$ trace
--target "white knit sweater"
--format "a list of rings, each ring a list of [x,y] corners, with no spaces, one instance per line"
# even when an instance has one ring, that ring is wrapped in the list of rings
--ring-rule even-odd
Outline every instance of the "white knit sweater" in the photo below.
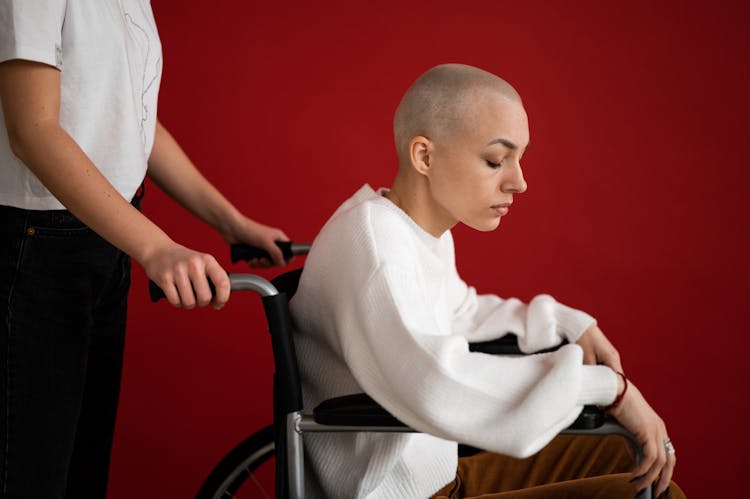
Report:
[[[512,331],[525,352],[556,345],[563,337],[574,343],[594,319],[588,315],[558,303],[548,295],[537,296],[527,305],[514,298],[504,300],[492,295],[479,295],[461,280],[455,268],[453,241],[449,231],[437,239],[420,228],[408,215],[367,185],[341,206],[318,235],[309,254],[296,296],[291,302],[292,312],[302,333],[295,337],[306,411],[326,398],[364,391],[404,423],[424,434],[306,434],[307,495],[326,498],[425,499],[454,478],[457,465],[457,441],[511,456],[526,457],[538,451],[576,418],[584,404],[608,404],[616,397],[617,377],[607,366],[582,366],[582,349],[576,345],[566,345],[554,353],[519,357],[507,357],[468,352],[468,342],[491,340]]]

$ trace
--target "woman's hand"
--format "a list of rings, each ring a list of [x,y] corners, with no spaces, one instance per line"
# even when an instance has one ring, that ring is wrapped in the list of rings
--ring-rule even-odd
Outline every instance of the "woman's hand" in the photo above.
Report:
[[[594,365],[599,364],[605,365],[617,372],[623,373],[620,357],[616,348],[612,345],[598,326],[594,323],[581,335],[576,343],[582,347],[584,355],[583,360],[584,364]]]
[[[167,300],[174,306],[192,309],[197,305],[201,307],[211,304],[213,308],[218,310],[228,301],[230,294],[230,283],[227,273],[211,255],[195,251],[171,241],[152,252],[140,262],[144,268],[148,277],[152,280],[163,290]],[[213,297],[208,282],[208,278],[215,287],[215,293]]]
[[[288,241],[288,237],[279,229],[261,224],[246,217],[215,188],[198,170],[166,128],[157,120],[154,142],[148,162],[148,176],[153,181],[172,198],[219,232],[228,244],[243,243],[264,249],[271,255],[271,260],[265,258],[252,260],[248,263],[253,267],[268,267],[272,264],[280,266],[286,266],[282,253],[275,244],[276,241]]]
[[[676,463],[676,456],[674,452],[668,453],[667,448],[668,436],[664,421],[655,412],[646,401],[636,386],[628,381],[629,385],[621,403],[610,412],[621,424],[633,434],[643,449],[643,459],[633,472],[633,480],[638,491],[656,482],[655,497],[659,496],[669,485]]]
[[[248,260],[248,264],[252,267],[266,268],[272,265],[285,266],[288,262],[284,260],[283,254],[275,243],[278,241],[289,241],[289,239],[283,231],[277,228],[264,225],[241,215],[241,217],[232,223],[229,229],[223,232],[222,236],[228,244],[243,243],[264,249],[270,254],[272,261],[270,261],[266,258]]]

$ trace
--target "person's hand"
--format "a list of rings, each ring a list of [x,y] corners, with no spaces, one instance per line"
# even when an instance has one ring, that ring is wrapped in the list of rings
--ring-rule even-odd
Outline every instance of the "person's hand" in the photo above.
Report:
[[[617,372],[623,373],[620,357],[618,352],[597,325],[593,324],[581,335],[576,343],[582,347],[584,355],[583,360],[584,364],[594,365],[599,364],[605,365]]]
[[[252,267],[266,268],[272,265],[285,266],[288,262],[284,260],[283,254],[275,243],[278,241],[289,241],[289,239],[283,231],[274,227],[267,226],[245,217],[242,217],[233,223],[229,229],[222,233],[222,235],[226,242],[230,244],[243,243],[264,249],[270,254],[272,261],[270,261],[266,258],[248,260],[248,264]]]
[[[230,293],[230,283],[227,273],[211,255],[195,251],[173,242],[158,248],[141,262],[148,276],[152,280],[163,290],[167,300],[174,306],[192,309],[197,305],[201,307],[211,304],[213,308],[218,310],[228,301]],[[215,293],[213,297],[208,283],[209,278],[215,288]]]
[[[633,434],[643,449],[643,459],[633,472],[633,480],[638,491],[656,482],[655,497],[659,496],[669,485],[676,463],[676,456],[669,440],[664,422],[649,405],[635,385],[628,381],[628,387],[621,403],[609,413]],[[671,452],[666,449],[669,445]]]

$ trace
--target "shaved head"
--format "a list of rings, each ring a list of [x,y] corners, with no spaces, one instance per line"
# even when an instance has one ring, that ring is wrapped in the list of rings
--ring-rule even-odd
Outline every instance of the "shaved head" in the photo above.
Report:
[[[413,137],[422,136],[434,141],[449,139],[465,130],[472,122],[472,117],[487,94],[499,95],[511,101],[521,102],[521,98],[512,86],[502,79],[488,72],[471,66],[459,64],[444,64],[432,68],[420,76],[406,92],[394,115],[394,133],[395,143],[400,163],[404,165],[409,153],[409,143]]]

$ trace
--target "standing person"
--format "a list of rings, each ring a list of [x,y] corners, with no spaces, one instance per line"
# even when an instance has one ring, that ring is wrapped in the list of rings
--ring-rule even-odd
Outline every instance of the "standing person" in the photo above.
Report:
[[[216,229],[228,243],[244,242],[268,249],[276,265],[284,265],[283,257],[273,242],[288,239],[282,231],[246,218],[200,174],[157,117],[157,97],[162,69],[160,43],[149,0],[0,0],[0,97],[2,105],[0,124],[0,499],[105,498],[120,380],[131,257],[136,260],[164,291],[171,305],[187,308],[210,305],[218,309],[229,299],[229,282],[225,272],[212,256],[178,244],[139,211],[140,189],[146,175],[183,206]],[[212,299],[207,277],[217,286]]]

